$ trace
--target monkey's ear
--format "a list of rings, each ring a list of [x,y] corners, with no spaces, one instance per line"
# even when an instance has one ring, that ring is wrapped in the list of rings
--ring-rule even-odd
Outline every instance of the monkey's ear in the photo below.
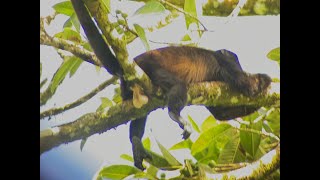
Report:
[[[238,56],[234,53],[230,51],[225,49],[221,49],[221,50],[216,51],[216,53],[220,53],[223,56],[228,60],[229,60],[236,65],[236,67],[240,68],[242,71],[242,68],[239,61]]]

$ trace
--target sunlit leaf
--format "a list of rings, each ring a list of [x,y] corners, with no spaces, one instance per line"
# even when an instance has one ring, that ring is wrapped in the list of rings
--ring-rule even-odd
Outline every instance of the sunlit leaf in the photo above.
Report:
[[[217,161],[219,164],[223,164],[234,163],[237,151],[239,147],[240,143],[240,139],[239,134],[236,129],[233,129],[233,133],[230,137],[229,141],[228,142],[224,147],[220,153],[220,154]]]
[[[58,3],[53,6],[53,8],[57,13],[62,14],[69,16],[71,16],[74,12],[73,6],[72,5],[70,1],[63,1],[65,2]]]
[[[276,61],[280,66],[280,47],[273,49],[267,54],[267,56],[268,58],[274,61]]]
[[[136,24],[134,24],[135,29],[140,38],[142,42],[145,47],[146,51],[150,50],[150,48],[149,44],[145,35],[145,31],[144,30],[140,25]]]
[[[77,59],[78,61],[77,57],[73,56],[69,57],[67,57],[57,71],[54,75],[53,80],[52,78],[51,92],[54,92],[58,86],[64,79],[68,73],[78,62]]]
[[[164,157],[169,163],[169,164],[173,166],[177,166],[181,165],[180,162],[176,160],[172,154],[161,144],[157,141],[158,146],[161,152]]]
[[[137,173],[133,176],[135,179],[143,179],[152,180],[156,180],[158,179],[148,173],[143,172],[139,172]]]
[[[102,0],[103,3],[106,8],[108,13],[111,11],[110,2],[110,0]]]
[[[78,33],[80,33],[80,23],[75,13],[73,13],[70,18],[73,25]]]
[[[87,138],[83,138],[81,141],[80,146],[80,147],[81,152],[87,140]]]
[[[192,117],[188,115],[188,119],[190,122],[193,128],[196,132],[200,133],[200,130],[198,126],[192,118]]]
[[[197,17],[196,5],[195,0],[185,0],[184,7],[184,11],[194,16],[195,17]],[[185,15],[186,26],[188,30],[190,24],[192,23],[196,23],[198,28],[199,26],[199,24],[197,20],[187,15]]]
[[[137,10],[134,14],[135,15],[141,14],[158,13],[163,13],[165,10],[165,8],[160,2],[153,0],[146,3],[146,4]]]
[[[272,133],[273,133],[278,136],[280,135],[280,110],[281,109],[277,108],[269,114],[268,115],[265,119],[266,119],[266,122],[271,129],[272,129]]]
[[[142,171],[140,170],[135,167],[130,166],[126,165],[110,165],[112,166],[105,167],[99,172],[99,176],[104,177],[102,178],[118,179],[122,179],[128,176]]]
[[[105,97],[101,97],[101,105],[97,108],[96,112],[101,112],[102,111],[107,107],[111,107],[113,105],[112,101]]]
[[[213,127],[218,125],[216,119],[211,115],[207,117],[204,121],[201,126],[201,129],[203,132],[207,130],[212,128]]]
[[[151,161],[148,159],[146,159],[146,161],[158,168],[162,168],[161,169],[165,168],[170,169],[171,166],[169,162],[162,156],[154,152],[147,149],[145,150],[151,155],[152,159]]]
[[[71,28],[72,27],[72,23],[71,18],[68,18],[66,22],[64,23],[63,28]]]
[[[145,149],[146,149],[150,150],[151,148],[151,143],[150,138],[145,138],[142,142],[143,145]]]
[[[83,62],[84,61],[79,58],[76,58],[73,66],[70,70],[70,77],[69,75],[70,79],[75,73]]]
[[[157,177],[157,173],[159,169],[154,166],[150,164],[150,165],[147,169],[147,174],[151,176],[151,178],[152,176],[154,180],[155,178],[153,177]]]
[[[193,143],[189,138],[187,139],[182,141],[172,146],[169,150],[174,150],[183,149],[187,149],[185,148],[191,149],[191,147]]]
[[[120,157],[121,158],[128,161],[133,162],[134,162],[134,161],[133,157],[127,154],[121,154]]]
[[[191,154],[194,155],[200,152],[205,149],[217,138],[225,133],[229,129],[233,127],[229,124],[223,123],[206,131],[200,135],[200,136],[193,144],[191,148]]]
[[[53,36],[59,38],[63,39],[68,40],[79,43],[81,42],[81,37],[79,33],[75,31],[70,28],[64,28],[62,32],[56,34]]]
[[[252,156],[254,157],[257,150],[259,146],[261,139],[261,135],[256,133],[244,131],[245,130],[241,130],[240,133],[240,141],[242,146],[245,150],[247,152]],[[251,121],[250,125],[247,125],[243,124],[239,127],[242,129],[250,129],[258,131],[261,131],[263,122],[262,120],[259,121],[255,123],[253,122],[255,121]]]

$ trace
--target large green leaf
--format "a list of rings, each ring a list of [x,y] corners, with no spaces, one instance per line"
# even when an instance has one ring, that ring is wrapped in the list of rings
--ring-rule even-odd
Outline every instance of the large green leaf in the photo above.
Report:
[[[240,132],[240,141],[242,146],[245,150],[247,152],[253,157],[254,157],[257,151],[260,144],[261,139],[261,135],[256,133],[255,133],[242,130]],[[261,133],[263,121],[261,120],[255,123],[252,120],[249,125],[242,124],[240,127],[242,129],[250,129],[258,131],[260,131]]]
[[[123,179],[128,176],[134,174],[135,174],[142,171],[140,170],[135,167],[130,166],[126,165],[113,165],[106,167],[102,169],[99,173],[99,176],[104,178],[117,179]]]
[[[190,122],[193,128],[196,132],[200,133],[200,130],[198,126],[195,122],[190,115],[188,115],[188,119]]]
[[[62,32],[55,34],[54,37],[55,37],[71,41],[79,43],[81,42],[81,37],[79,33],[75,31],[68,27],[67,27],[65,28],[64,28]]]
[[[275,61],[280,65],[280,47],[277,48],[273,49],[267,54],[267,56],[268,58]]]
[[[157,141],[158,146],[164,158],[168,161],[170,165],[175,166],[179,166],[181,165],[179,161],[177,161],[171,153],[161,144]]]
[[[207,130],[212,128],[213,127],[217,126],[218,125],[216,119],[211,115],[207,117],[204,121],[201,126],[201,129],[203,132]]]
[[[151,155],[152,159],[151,161],[148,159],[146,159],[146,161],[158,168],[164,169],[162,168],[170,169],[171,167],[170,163],[162,156],[154,152],[147,149],[145,150]]]
[[[184,11],[194,16],[195,17],[197,17],[196,5],[195,0],[185,0],[184,7]],[[192,23],[196,23],[198,28],[199,26],[199,25],[198,21],[191,17],[187,15],[185,15],[186,26],[188,30],[190,24]]]
[[[153,0],[146,3],[146,4],[137,10],[134,14],[134,15],[141,14],[159,13],[163,13],[165,10],[165,8],[160,2]]]
[[[74,56],[70,56],[72,57],[67,57],[61,65],[57,71],[54,75],[53,80],[52,78],[52,82],[51,89],[50,87],[51,92],[55,92],[55,91],[58,86],[64,79],[68,73],[78,62],[78,58]]]
[[[185,148],[191,149],[191,147],[193,143],[190,139],[190,138],[187,139],[182,141],[172,146],[169,150],[174,150],[183,149],[187,149]]]
[[[53,8],[57,13],[62,14],[69,16],[71,16],[74,12],[73,6],[72,5],[70,1],[63,1],[65,2],[58,3],[53,6]]]
[[[232,126],[228,124],[224,123],[223,123],[206,131],[200,135],[200,136],[193,144],[191,148],[191,154],[194,155],[195,155],[200,152],[207,148],[208,146],[220,136],[227,132],[228,129],[232,128]]]
[[[102,0],[102,1],[104,5],[107,10],[108,14],[111,10],[110,3],[110,0]]]
[[[232,129],[232,133],[230,134],[230,138],[228,142],[224,147],[220,153],[220,154],[217,161],[219,164],[223,164],[234,163],[236,156],[236,154],[240,144],[240,138],[239,134],[236,129]]]
[[[134,24],[135,29],[140,38],[142,42],[145,47],[146,51],[150,50],[150,48],[149,44],[145,35],[145,31],[144,30],[140,25],[136,24]]]

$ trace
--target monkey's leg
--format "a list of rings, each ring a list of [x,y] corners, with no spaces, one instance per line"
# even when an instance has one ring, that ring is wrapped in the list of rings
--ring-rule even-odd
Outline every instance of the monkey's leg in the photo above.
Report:
[[[163,69],[159,69],[154,72],[154,83],[158,85],[164,89],[167,93],[168,101],[168,109],[170,118],[179,124],[180,127],[184,130],[182,134],[184,139],[187,139],[190,135],[192,131],[190,124],[180,116],[180,112],[185,105],[187,100],[187,88],[185,83],[184,83],[180,80],[174,75]]]
[[[142,164],[144,158],[148,158],[151,159],[151,157],[146,151],[144,148],[142,143],[141,140],[144,133],[145,126],[146,120],[147,117],[142,117],[144,118],[141,118],[131,121],[130,126],[130,139],[132,146],[133,155],[134,161],[134,165],[138,168],[142,170],[144,170],[144,168]]]
[[[259,109],[259,107],[253,106],[241,105],[243,106],[226,107],[228,106],[211,106],[206,108],[212,113],[212,114],[216,119],[221,120],[230,120],[239,117],[245,116],[250,114],[254,112]]]

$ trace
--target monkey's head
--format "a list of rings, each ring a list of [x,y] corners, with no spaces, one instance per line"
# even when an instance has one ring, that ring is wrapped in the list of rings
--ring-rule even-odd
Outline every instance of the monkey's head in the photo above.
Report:
[[[250,75],[250,77],[248,83],[248,92],[246,92],[246,96],[247,95],[251,97],[256,97],[257,95],[265,93],[268,89],[269,88],[272,81],[272,80],[267,74],[263,74],[257,73],[259,74],[254,74]]]

